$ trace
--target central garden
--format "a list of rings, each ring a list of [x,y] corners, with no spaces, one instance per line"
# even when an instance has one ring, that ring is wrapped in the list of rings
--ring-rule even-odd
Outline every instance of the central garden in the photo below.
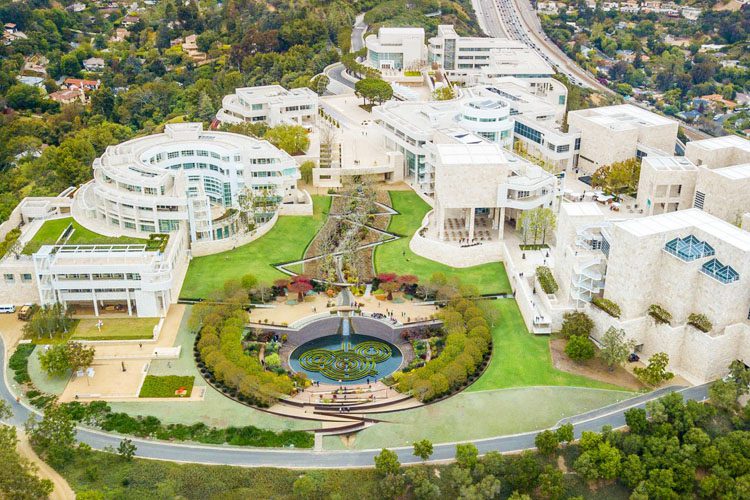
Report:
[[[400,367],[402,356],[398,348],[385,341],[377,340],[365,335],[352,334],[347,336],[339,335],[325,336],[308,342],[297,348],[290,357],[290,367],[297,372],[304,372],[310,380],[321,382],[351,384],[360,383],[367,379],[373,380],[388,376]]]

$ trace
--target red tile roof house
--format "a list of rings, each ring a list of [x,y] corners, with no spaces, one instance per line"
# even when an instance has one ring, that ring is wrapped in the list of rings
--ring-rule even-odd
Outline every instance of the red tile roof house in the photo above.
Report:
[[[62,90],[51,93],[48,97],[53,100],[62,104],[70,104],[76,102],[85,102],[85,97],[83,91],[79,89],[73,89],[69,90]]]
[[[82,89],[85,91],[90,91],[97,90],[101,84],[100,80],[88,80],[82,79],[68,78],[63,82],[63,87],[70,90],[75,89]]]

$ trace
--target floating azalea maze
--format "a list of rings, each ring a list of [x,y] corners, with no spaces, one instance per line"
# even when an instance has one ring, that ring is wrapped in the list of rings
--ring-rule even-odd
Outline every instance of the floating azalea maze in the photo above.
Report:
[[[331,381],[351,382],[369,378],[377,379],[387,375],[399,367],[401,360],[401,355],[400,351],[388,343],[366,336],[356,335],[344,336],[339,335],[320,338],[303,345],[294,352],[290,360],[294,369],[304,371],[313,379],[323,377]]]

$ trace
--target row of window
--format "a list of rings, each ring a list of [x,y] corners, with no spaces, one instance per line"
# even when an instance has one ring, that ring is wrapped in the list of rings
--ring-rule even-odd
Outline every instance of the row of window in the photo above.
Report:
[[[32,274],[28,273],[23,273],[19,274],[21,283],[28,283],[32,281]],[[16,279],[14,274],[10,273],[4,273],[4,282],[10,284],[15,283]]]
[[[141,275],[138,273],[97,273],[91,274],[70,273],[66,274],[60,274],[56,275],[58,280],[114,280],[112,279],[120,280],[124,279],[133,280],[141,280]]]

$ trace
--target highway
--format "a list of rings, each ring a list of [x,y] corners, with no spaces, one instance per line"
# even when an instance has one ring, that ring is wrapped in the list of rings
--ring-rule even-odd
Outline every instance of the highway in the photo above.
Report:
[[[262,466],[290,468],[335,468],[372,466],[374,456],[380,451],[375,449],[356,451],[324,451],[216,446],[186,444],[131,438],[137,449],[136,455],[143,458],[184,462],[258,467]],[[666,388],[564,420],[559,423],[570,422],[574,424],[576,436],[587,430],[598,431],[606,424],[616,429],[625,425],[624,411],[633,407],[644,407],[647,402],[675,390],[688,399],[705,400],[707,396],[708,384],[689,388]],[[508,452],[533,449],[536,432],[488,438],[473,441],[481,454],[493,451]],[[31,416],[38,416],[38,412],[17,401],[9,387],[6,375],[5,356],[0,356],[0,371],[2,378],[0,385],[0,397],[9,402],[14,413],[11,423],[19,427]],[[80,427],[77,431],[77,439],[99,450],[118,446],[123,436]],[[455,443],[435,444],[431,461],[450,461],[455,456]],[[415,464],[421,461],[413,456],[411,447],[394,448],[402,464]],[[5,352],[4,340],[0,337],[0,354]]]

